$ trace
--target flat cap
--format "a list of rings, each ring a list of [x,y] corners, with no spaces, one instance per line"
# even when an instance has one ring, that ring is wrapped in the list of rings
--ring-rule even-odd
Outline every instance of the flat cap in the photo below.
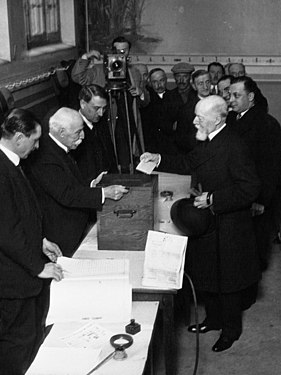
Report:
[[[174,74],[179,73],[191,73],[195,70],[194,66],[188,63],[182,62],[181,63],[175,64],[171,70]]]

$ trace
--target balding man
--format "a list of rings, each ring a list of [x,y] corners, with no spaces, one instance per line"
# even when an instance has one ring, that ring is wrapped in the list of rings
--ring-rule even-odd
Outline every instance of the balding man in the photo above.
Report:
[[[40,143],[40,150],[36,153],[27,167],[27,171],[42,208],[43,214],[43,230],[46,236],[55,241],[60,247],[64,256],[72,256],[80,242],[87,226],[91,209],[97,210],[101,210],[105,198],[117,200],[121,198],[127,191],[123,186],[119,185],[110,186],[105,188],[92,188],[84,181],[74,160],[68,152],[77,148],[81,143],[84,137],[83,120],[78,112],[69,108],[61,108],[50,118],[49,125],[49,133]]]
[[[231,63],[229,64],[228,65],[228,74],[234,77],[242,77],[246,75],[246,72],[245,67],[243,63]]]
[[[196,106],[194,124],[197,130],[196,137],[200,142],[192,152],[185,156],[178,155],[174,156],[162,155],[160,165],[164,171],[186,174],[192,174],[192,182],[202,186],[202,192],[198,192],[193,205],[200,210],[210,210],[215,214],[216,229],[205,235],[189,238],[188,250],[186,256],[186,268],[194,283],[196,290],[202,293],[203,300],[205,304],[206,318],[199,326],[199,333],[203,334],[213,330],[221,330],[221,334],[217,342],[213,345],[212,350],[216,352],[221,352],[231,347],[235,340],[239,338],[242,332],[242,310],[249,307],[255,300],[254,292],[260,276],[258,259],[250,209],[259,192],[260,183],[256,173],[254,163],[249,156],[246,146],[240,140],[226,125],[227,105],[224,100],[214,94],[198,102]],[[160,161],[159,155],[146,153],[140,159]],[[184,220],[181,226],[184,233],[188,233]],[[196,332],[196,325],[190,325],[189,332]]]

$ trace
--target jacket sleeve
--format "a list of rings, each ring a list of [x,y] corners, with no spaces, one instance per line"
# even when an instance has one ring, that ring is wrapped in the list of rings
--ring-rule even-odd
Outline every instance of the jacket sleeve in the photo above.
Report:
[[[90,60],[79,58],[76,62],[72,70],[71,76],[73,81],[81,85],[84,85],[97,84],[103,87],[105,86],[105,77],[102,64],[98,64],[94,65]]]
[[[92,188],[83,185],[66,171],[66,169],[61,165],[52,161],[42,161],[42,160],[31,167],[31,179],[34,181],[35,185],[39,185],[40,189],[44,191],[48,195],[49,195],[60,204],[66,207],[79,208],[91,208],[101,210],[102,208],[102,188]]]

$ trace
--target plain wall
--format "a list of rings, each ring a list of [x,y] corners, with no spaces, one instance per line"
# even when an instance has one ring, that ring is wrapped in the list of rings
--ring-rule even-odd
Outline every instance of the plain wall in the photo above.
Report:
[[[281,14],[281,5],[280,0],[164,0],[146,0],[141,18],[141,34],[159,39],[159,43],[148,43],[149,53],[201,54],[246,55],[280,55],[281,49],[281,34],[280,30]]]

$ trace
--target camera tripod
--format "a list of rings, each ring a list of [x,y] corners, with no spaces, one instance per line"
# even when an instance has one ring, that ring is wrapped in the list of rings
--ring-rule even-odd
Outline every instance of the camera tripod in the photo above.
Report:
[[[122,105],[121,100],[124,99],[125,109],[125,121],[126,125],[123,131],[127,132],[127,143],[129,154],[129,173],[133,175],[134,171],[133,146],[132,132],[129,111],[128,100],[127,85],[126,81],[108,81],[107,91],[109,95],[110,119],[110,128],[116,160],[117,166],[119,173],[122,173],[122,164],[120,164],[120,159],[118,155],[118,151],[120,152],[117,147],[118,143],[116,140],[116,127],[118,119],[120,115],[119,111],[114,111],[113,100],[115,96],[116,107],[120,110],[120,106]],[[135,129],[135,134],[138,141],[138,136],[137,129]]]

